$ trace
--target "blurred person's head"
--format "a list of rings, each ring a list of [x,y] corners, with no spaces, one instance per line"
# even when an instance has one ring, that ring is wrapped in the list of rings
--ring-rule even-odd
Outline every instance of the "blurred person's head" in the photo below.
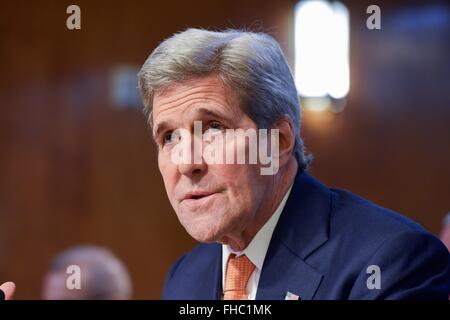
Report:
[[[450,251],[450,211],[443,220],[442,227],[441,231],[440,236],[441,241],[445,244],[449,251]]]
[[[42,298],[46,300],[125,300],[130,298],[132,294],[132,286],[130,277],[124,264],[110,251],[104,248],[93,246],[78,246],[67,249],[54,257],[50,264],[50,268],[45,276],[42,291]],[[73,265],[78,266],[80,271],[80,277],[81,289],[67,288],[67,280],[71,273],[67,273],[68,268]]]

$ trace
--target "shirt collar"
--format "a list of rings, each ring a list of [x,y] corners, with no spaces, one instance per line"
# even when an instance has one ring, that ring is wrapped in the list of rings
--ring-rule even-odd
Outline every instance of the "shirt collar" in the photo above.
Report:
[[[289,196],[292,186],[291,185],[277,208],[271,217],[257,233],[246,248],[244,250],[236,252],[228,245],[222,245],[222,257],[223,275],[225,275],[228,258],[230,254],[235,254],[238,256],[245,254],[251,262],[255,265],[258,270],[262,270],[263,263],[276,225],[287,200]]]

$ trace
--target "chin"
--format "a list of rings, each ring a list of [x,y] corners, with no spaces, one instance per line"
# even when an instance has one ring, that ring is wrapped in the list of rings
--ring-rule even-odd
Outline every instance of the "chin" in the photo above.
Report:
[[[204,226],[200,226],[197,224],[192,224],[191,222],[190,226],[184,226],[189,235],[196,240],[203,243],[212,243],[217,242],[222,238],[223,234],[223,232],[222,232],[215,227],[210,224],[205,224]]]
[[[216,242],[221,238],[218,235],[210,230],[203,232],[199,230],[190,230],[186,229],[189,234],[196,240],[203,243],[212,243]]]
[[[229,215],[228,218],[223,210],[211,209],[209,210],[203,210],[203,212],[198,212],[194,213],[185,211],[181,211],[178,217],[180,222],[191,237],[200,242],[205,243],[209,243],[220,242],[226,234],[233,230],[236,225],[235,221]]]

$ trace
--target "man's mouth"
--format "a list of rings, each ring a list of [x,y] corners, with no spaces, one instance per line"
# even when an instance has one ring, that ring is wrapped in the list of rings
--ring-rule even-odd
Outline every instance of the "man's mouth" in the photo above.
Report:
[[[186,195],[181,202],[182,203],[189,206],[196,206],[201,205],[206,203],[213,198],[215,198],[213,197],[219,193],[215,192],[197,191],[196,191],[195,192],[191,192],[187,194]]]
[[[198,200],[203,198],[208,197],[216,193],[212,192],[206,192],[198,191],[196,192],[191,192],[186,195],[183,200]]]

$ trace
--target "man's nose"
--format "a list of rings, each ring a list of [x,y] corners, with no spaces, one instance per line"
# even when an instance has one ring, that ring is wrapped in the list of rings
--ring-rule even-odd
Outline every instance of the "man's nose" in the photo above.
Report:
[[[190,161],[182,161],[178,165],[178,169],[181,174],[190,177],[201,175],[201,174],[206,172],[207,168],[207,165],[203,158],[203,153],[202,155],[203,148],[202,144],[201,137],[192,137],[190,144],[190,150],[191,154]],[[196,145],[197,146],[193,145],[195,140]]]
[[[192,163],[187,164],[183,163],[178,165],[178,169],[181,174],[190,177],[201,175],[202,173],[206,172],[206,164],[203,160],[202,162],[197,164],[192,162]]]

